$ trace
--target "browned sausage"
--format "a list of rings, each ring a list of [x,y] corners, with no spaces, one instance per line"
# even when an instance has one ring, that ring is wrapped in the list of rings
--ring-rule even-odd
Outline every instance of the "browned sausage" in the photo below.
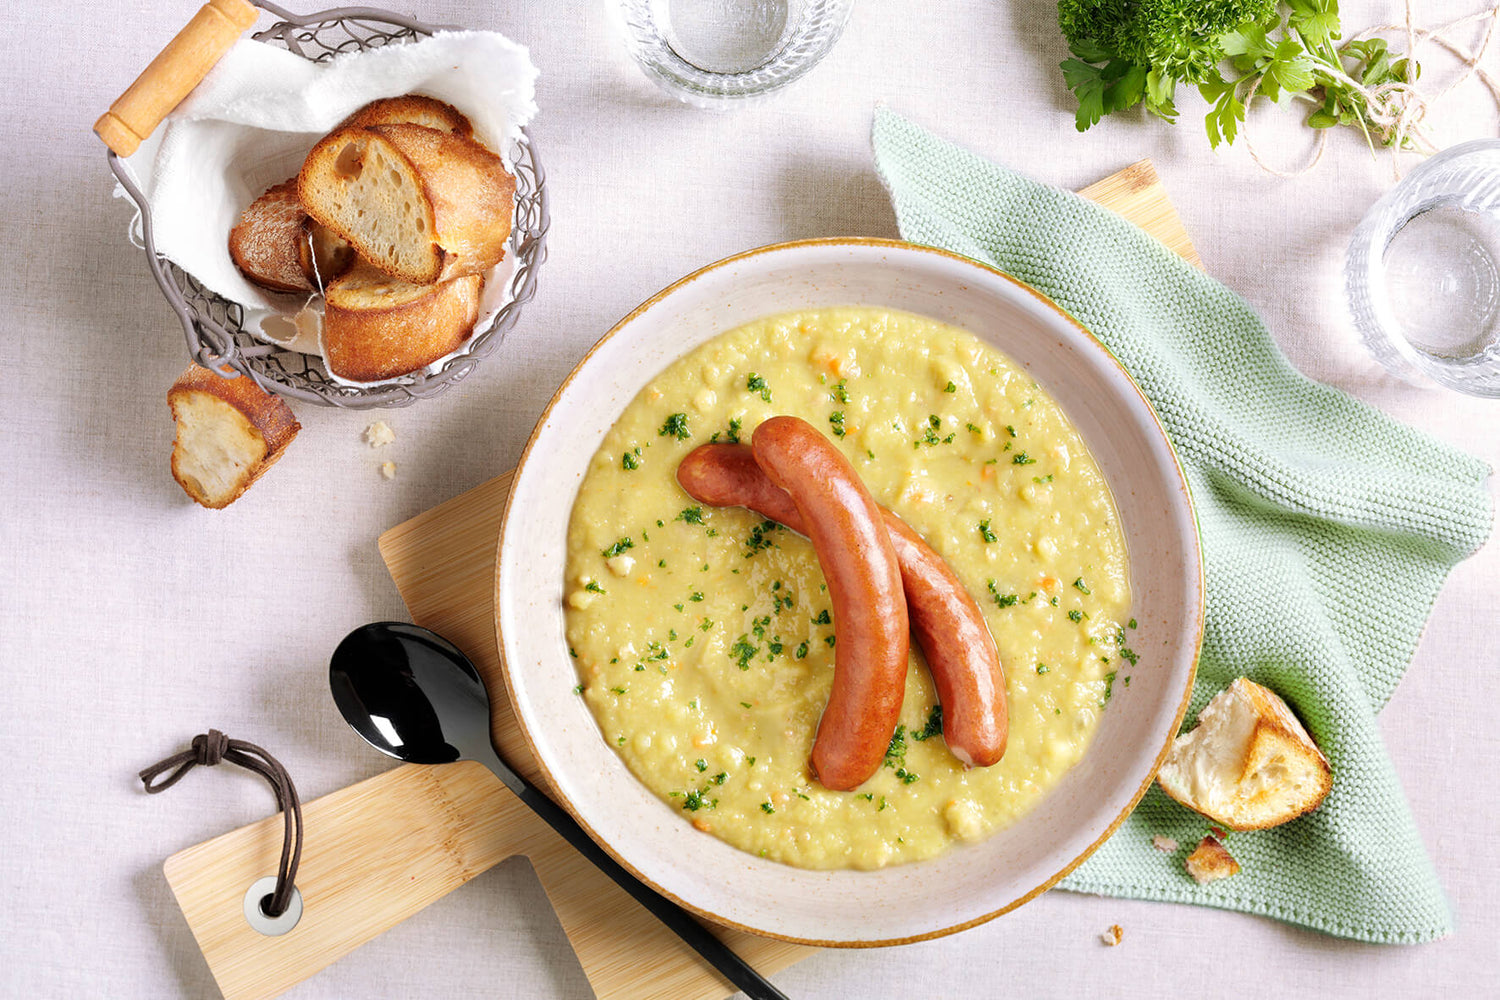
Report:
[[[1008,711],[1003,670],[994,641],[977,603],[941,556],[892,511],[881,508],[898,559],[912,629],[929,665],[943,709],[944,738],[953,754],[967,766],[989,766],[1001,760],[1008,740]],[[713,506],[745,506],[800,533],[808,533],[790,496],[769,481],[756,463],[750,447],[736,444],[709,444],[695,449],[678,465],[677,480],[693,498]]]
[[[775,416],[758,425],[751,439],[754,459],[771,483],[790,494],[816,552],[828,587],[834,619],[839,629],[832,689],[817,729],[810,764],[819,781],[832,790],[852,790],[879,770],[897,722],[904,697],[909,643],[909,622],[896,555],[879,508],[846,458],[815,427],[795,417]]]

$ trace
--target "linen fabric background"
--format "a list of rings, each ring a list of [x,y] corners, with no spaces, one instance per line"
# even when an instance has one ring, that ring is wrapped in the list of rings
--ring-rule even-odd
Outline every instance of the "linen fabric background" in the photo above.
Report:
[[[429,21],[501,31],[528,47],[541,72],[533,133],[553,198],[553,229],[537,296],[498,353],[444,399],[382,414],[398,437],[377,451],[359,441],[372,416],[298,406],[303,431],[280,463],[234,506],[218,513],[192,507],[166,471],[173,432],[163,394],[187,363],[180,329],[123,230],[128,220],[89,126],[198,6],[126,0],[99,8],[41,0],[7,12],[11,52],[4,62],[0,295],[0,600],[6,802],[0,992],[9,996],[209,997],[217,990],[160,872],[167,855],[270,813],[271,795],[255,776],[200,769],[165,796],[146,797],[133,774],[211,726],[275,752],[309,800],[389,767],[346,729],[325,689],[328,653],[355,624],[405,615],[374,546],[377,533],[511,467],[554,388],[601,333],[649,295],[696,267],[749,247],[800,237],[899,235],[869,150],[873,109],[881,102],[978,154],[1061,188],[1076,189],[1149,155],[1213,276],[1247,301],[1296,368],[1489,463],[1500,462],[1497,404],[1390,381],[1358,347],[1340,297],[1341,252],[1361,214],[1391,183],[1390,166],[1353,135],[1335,134],[1317,172],[1286,182],[1262,174],[1241,145],[1210,153],[1190,98],[1176,127],[1128,114],[1078,135],[1057,65],[1067,54],[1048,0],[959,0],[935,5],[861,0],[831,56],[795,87],[760,106],[718,115],[681,106],[655,90],[615,41],[601,0],[527,5],[425,0],[400,7]],[[1467,995],[1492,978],[1500,872],[1490,859],[1500,816],[1500,671],[1494,670],[1500,547],[1493,538],[1443,586],[1409,668],[1375,722],[1455,917],[1455,935],[1422,947],[1373,947],[1234,912],[1055,891],[994,922],[948,938],[885,951],[823,952],[774,977],[789,996],[950,996],[982,990],[1038,997],[1216,995],[1248,982],[1267,994],[1317,989],[1327,996]],[[517,859],[487,873],[288,994],[294,1000],[359,996],[587,998],[590,990],[526,862]],[[1497,132],[1495,107],[1469,84],[1432,113],[1445,145]],[[1261,150],[1281,164],[1295,160],[1308,134],[1256,112]],[[1363,26],[1399,15],[1398,0],[1344,0],[1344,25]],[[1412,596],[1373,592],[1351,580],[1352,598],[1376,606]],[[1124,927],[1122,946],[1106,949],[1097,936],[1113,923]]]

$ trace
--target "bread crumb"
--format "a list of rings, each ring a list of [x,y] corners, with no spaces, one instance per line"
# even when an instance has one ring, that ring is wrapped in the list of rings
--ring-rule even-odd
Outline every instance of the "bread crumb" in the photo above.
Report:
[[[1175,852],[1179,849],[1179,844],[1175,839],[1161,835],[1157,835],[1152,838],[1152,845],[1161,852],[1170,854]]]
[[[1123,931],[1120,925],[1116,924],[1110,926],[1105,932],[1100,935],[1103,944],[1110,947],[1118,946],[1122,942]]]
[[[1240,865],[1229,853],[1222,843],[1209,834],[1204,837],[1197,847],[1185,860],[1185,869],[1199,884],[1203,885],[1238,874],[1241,870]]]
[[[395,439],[394,431],[384,420],[369,423],[363,434],[364,441],[372,448],[378,448],[392,443]]]
[[[397,468],[396,463],[392,461],[386,461],[381,464],[380,469],[380,473],[385,479],[390,480],[395,479]]]

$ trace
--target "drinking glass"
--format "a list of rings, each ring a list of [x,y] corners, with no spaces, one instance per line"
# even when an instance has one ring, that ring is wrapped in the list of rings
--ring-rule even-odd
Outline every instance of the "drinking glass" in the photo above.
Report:
[[[853,0],[606,0],[619,35],[642,70],[666,92],[693,106],[725,109],[772,93],[803,76],[827,54],[839,37],[852,9]]]
[[[1389,370],[1413,384],[1432,382],[1472,395],[1500,398],[1500,138],[1464,143],[1437,154],[1418,166],[1369,210],[1352,237],[1345,265],[1346,290],[1355,322],[1368,349]]]

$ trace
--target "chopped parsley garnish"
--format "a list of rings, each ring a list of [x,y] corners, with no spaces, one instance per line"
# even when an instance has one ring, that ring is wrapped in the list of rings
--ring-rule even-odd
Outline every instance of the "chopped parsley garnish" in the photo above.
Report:
[[[1024,450],[1015,454],[1012,460],[1013,464],[1020,465],[1024,465],[1035,464],[1036,460],[1031,458]]]
[[[756,373],[750,373],[747,380],[747,389],[752,393],[758,394],[764,402],[772,402],[772,394],[764,378]]]
[[[753,755],[746,758],[747,766],[754,766],[756,759]]]
[[[710,779],[714,785],[722,785],[727,778],[727,772],[719,772]]]
[[[992,531],[990,525],[992,520],[986,519],[978,523],[978,530],[983,541],[987,543],[992,543],[997,541],[997,535]]]
[[[1050,673],[1050,667],[1044,663],[1038,662],[1035,668],[1036,673],[1040,675]]]
[[[920,780],[920,776],[914,773],[908,771],[903,767],[896,770],[896,777],[901,780],[904,784],[910,784]]]
[[[998,606],[1004,608],[1016,605],[1020,600],[1018,594],[999,594],[998,587],[996,580],[991,579],[987,581],[988,589]]]
[[[911,734],[913,739],[920,742],[942,734],[942,708],[940,704],[935,704],[930,711],[924,727],[919,731],[915,731]]]
[[[768,660],[775,657],[783,652],[784,646],[778,637],[773,637],[772,641],[768,645]]]
[[[1091,590],[1086,584],[1083,578],[1079,577],[1073,582],[1072,586],[1087,596],[1091,594]]]
[[[1033,477],[1033,481],[1035,484],[1044,485],[1053,482],[1054,478],[1053,474],[1049,474],[1044,477]]]
[[[1128,627],[1132,629],[1137,629],[1137,623],[1136,619],[1132,617],[1128,623]]]
[[[975,434],[982,434],[983,433],[982,429],[971,422],[967,422],[966,425],[966,429]]]
[[[628,470],[634,470],[639,468],[641,462],[640,455],[640,449],[638,447],[630,451],[628,451],[622,454],[621,464],[623,469]]]
[[[687,507],[673,520],[682,521],[689,524],[704,524],[703,515],[703,510],[701,506]]]
[[[576,659],[578,658],[578,655],[573,647],[569,646],[568,649],[570,657]]]
[[[610,690],[617,695],[624,695],[628,689],[624,687],[611,687]]]
[[[1109,702],[1112,695],[1113,684],[1117,674],[1115,671],[1110,671],[1105,676],[1105,682],[1106,684],[1103,698],[1101,702],[1101,707]]]
[[[694,763],[695,768],[701,773],[707,770],[707,762],[703,759],[697,759]]]
[[[581,695],[584,690],[584,685],[581,683],[575,685],[572,692],[576,695]]]
[[[658,432],[659,436],[669,436],[683,441],[691,436],[688,427],[688,419],[685,413],[670,414]]]
[[[771,520],[764,520],[753,528],[750,536],[746,543],[746,558],[750,558],[763,549],[774,547],[775,543],[770,536],[772,532],[783,529],[781,524]]]
[[[1005,429],[1011,438],[1017,438],[1017,432],[1013,425],[1006,425]]]
[[[861,798],[869,802],[873,802],[873,793],[864,793],[856,795],[857,798]]]
[[[1129,662],[1133,666],[1137,665],[1139,657],[1137,653],[1130,649],[1122,647],[1119,651],[1121,656]]]
[[[946,393],[955,393],[957,388],[955,384],[952,380],[949,380],[946,385],[943,391]]]
[[[739,637],[739,638],[729,651],[730,656],[742,671],[748,671],[750,662],[758,652],[758,647],[750,644],[748,640],[749,636],[746,634]]]
[[[739,443],[740,438],[739,435],[742,423],[740,418],[730,418],[728,429],[726,436],[727,443]]]
[[[903,767],[908,746],[906,740],[906,729],[904,725],[898,724],[893,733],[888,746],[883,763],[885,767],[896,768]]]
[[[695,591],[689,595],[688,600],[695,603],[704,601],[704,593]]]
[[[748,702],[740,701],[740,706],[746,709],[752,708],[752,704]]]
[[[758,616],[752,620],[752,631],[757,639],[764,639],[766,630],[771,621],[770,616]]]
[[[710,630],[714,623],[710,618],[704,616],[698,627],[702,631],[706,632]]]
[[[601,551],[605,559],[616,557],[620,555],[627,550],[633,548],[633,540],[629,537],[622,537],[609,547]]]
[[[683,806],[683,810],[697,811],[703,808],[712,808],[717,805],[717,800],[709,800],[707,796],[707,788],[700,790],[696,790],[685,795]]]
[[[825,638],[825,644],[831,648],[835,646],[836,642],[836,635],[830,635]]]
[[[803,640],[797,648],[794,655],[796,659],[802,659],[807,656],[809,649],[809,643]]]
[[[602,594],[607,593],[597,581],[591,580],[585,585],[585,591],[595,593]]]
[[[1081,610],[1076,609],[1069,611],[1067,616],[1072,622],[1079,623],[1085,616]]]
[[[811,618],[812,624],[831,624],[831,617],[828,609],[824,609],[815,617]]]
[[[774,814],[776,810],[770,801],[766,801],[761,803],[760,804],[760,809],[767,814]]]
[[[836,383],[830,394],[832,400],[841,403],[848,403],[850,398],[846,387],[846,381],[842,379]]]
[[[829,420],[833,434],[837,437],[841,438],[846,435],[845,420],[845,415],[843,411],[837,411],[830,415]]]

